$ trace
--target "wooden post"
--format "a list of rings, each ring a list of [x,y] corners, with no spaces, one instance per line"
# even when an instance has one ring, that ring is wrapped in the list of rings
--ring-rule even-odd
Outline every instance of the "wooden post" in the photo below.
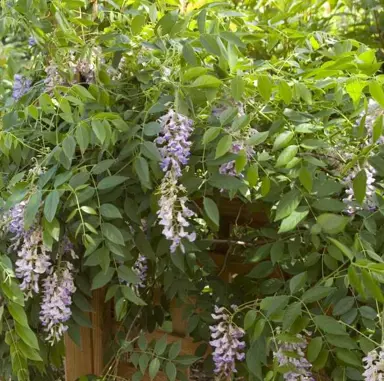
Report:
[[[101,375],[103,368],[103,327],[104,305],[104,289],[93,291],[92,300],[92,306],[93,310],[90,314],[92,324],[92,328],[86,328],[82,327],[80,330],[81,336],[81,347],[78,347],[67,334],[65,338],[66,355],[65,360],[65,377],[66,381],[75,381],[80,377],[90,374]]]

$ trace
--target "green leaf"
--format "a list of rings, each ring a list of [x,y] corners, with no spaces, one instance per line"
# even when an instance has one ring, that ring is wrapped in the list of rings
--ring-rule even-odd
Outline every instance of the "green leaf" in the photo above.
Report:
[[[193,87],[200,88],[218,88],[222,83],[222,81],[215,77],[210,75],[203,75],[195,80],[191,86]]]
[[[338,200],[329,198],[323,198],[325,199],[320,199],[315,201],[312,205],[312,207],[321,211],[340,212],[344,210],[345,210],[345,203],[342,202]]]
[[[42,362],[43,360],[39,354],[39,352],[29,346],[24,342],[23,341],[19,341],[17,344],[17,348],[19,349],[23,356],[34,361],[38,361]]]
[[[339,316],[344,314],[347,312],[354,306],[355,302],[355,298],[351,296],[347,296],[339,300],[335,305],[332,312],[333,316]]]
[[[247,126],[249,124],[250,120],[250,119],[249,115],[245,114],[244,115],[236,117],[235,118],[232,123],[231,127],[231,131],[235,132],[240,130]]]
[[[175,365],[171,362],[169,360],[166,365],[165,372],[167,376],[169,381],[175,381],[176,379],[177,370]]]
[[[252,341],[254,341],[258,339],[260,337],[264,330],[266,323],[267,323],[266,319],[262,318],[256,322],[252,336]]]
[[[302,297],[302,301],[306,303],[312,303],[320,300],[330,295],[334,288],[330,287],[320,286],[313,286],[315,287],[309,289],[304,293]]]
[[[284,313],[283,318],[283,330],[288,330],[290,329],[292,325],[301,314],[301,303],[299,302],[295,302],[287,307]]]
[[[112,219],[117,218],[123,218],[118,208],[112,204],[102,204],[100,207],[100,212],[102,216],[108,218]]]
[[[28,319],[26,314],[24,308],[18,304],[10,302],[7,305],[8,310],[11,315],[15,321],[17,321],[20,325],[28,328],[29,327],[28,323]]]
[[[267,138],[269,134],[268,130],[264,132],[255,132],[246,142],[247,145],[252,146],[256,146],[264,142]]]
[[[362,204],[364,200],[366,195],[367,181],[367,176],[365,170],[361,170],[356,176],[353,180],[353,187],[354,195],[356,199],[356,201]]]
[[[161,125],[157,122],[150,122],[146,124],[145,124],[143,128],[143,131],[146,136],[154,136],[158,135],[161,130]]]
[[[156,376],[160,368],[160,361],[158,358],[154,358],[150,363],[149,368],[149,376],[152,381]]]
[[[93,174],[98,175],[104,172],[110,168],[115,162],[116,161],[112,159],[109,159],[98,162],[94,167],[93,167],[91,171]]]
[[[56,190],[52,190],[49,194],[45,201],[44,206],[44,215],[48,222],[52,222],[55,216],[60,199],[60,193]]]
[[[346,246],[342,243],[335,239],[330,237],[328,237],[329,241],[330,241],[345,255],[348,259],[353,260],[354,256],[354,253]]]
[[[129,284],[137,284],[141,281],[140,280],[137,274],[131,269],[126,266],[122,265],[118,268],[117,272],[119,278],[123,280]]]
[[[244,329],[247,330],[252,327],[256,320],[257,316],[257,311],[255,310],[249,310],[246,314],[244,320]]]
[[[72,135],[68,135],[64,140],[62,143],[62,146],[64,153],[69,160],[72,160],[75,154],[76,145],[76,141],[74,137]]]
[[[371,81],[369,85],[369,90],[373,99],[377,101],[380,105],[382,107],[384,107],[384,92],[382,88],[382,85],[380,84],[376,81]]]
[[[218,208],[216,204],[212,199],[205,197],[203,203],[205,212],[211,221],[217,226],[219,226],[220,219],[219,212]]]
[[[280,167],[284,166],[290,162],[296,155],[298,151],[298,146],[296,145],[292,145],[285,148],[278,157],[276,163],[276,167]]]
[[[257,279],[261,279],[266,277],[270,275],[273,271],[273,264],[269,261],[263,261],[259,263],[246,275],[251,278]]]
[[[109,176],[101,180],[98,185],[97,188],[100,190],[110,189],[116,187],[116,186],[121,184],[127,180],[128,178],[124,176],[112,175],[114,176]]]
[[[82,154],[84,154],[85,150],[86,150],[90,143],[90,128],[86,125],[81,124],[76,128],[75,135],[78,144],[80,148]]]
[[[120,230],[115,226],[109,223],[104,223],[101,225],[101,229],[104,236],[110,241],[116,244],[122,245],[123,246],[125,245],[123,236]]]
[[[312,338],[308,346],[307,353],[307,359],[312,363],[317,359],[318,355],[319,355],[323,345],[323,341],[321,337]]]
[[[107,136],[108,131],[104,124],[101,120],[95,119],[91,121],[92,129],[95,135],[100,142],[102,144],[103,144]]]
[[[356,342],[349,337],[345,335],[339,336],[341,335],[335,335],[327,334],[326,337],[328,343],[339,348],[351,349],[355,349],[358,347],[357,346]]]
[[[141,153],[149,159],[155,161],[161,161],[161,156],[159,151],[155,144],[153,142],[145,141],[141,146]]]
[[[231,80],[231,93],[233,98],[237,101],[241,101],[243,93],[244,93],[244,82],[242,78],[243,77],[237,76]]]
[[[307,277],[307,272],[303,272],[294,276],[289,282],[289,285],[291,293],[293,294],[302,288],[305,284],[307,280],[308,276]]]
[[[204,145],[206,145],[210,142],[214,140],[220,133],[222,129],[219,127],[211,127],[204,133],[202,141]]]
[[[337,349],[336,352],[336,357],[343,362],[351,366],[356,368],[361,369],[362,363],[361,364],[361,359],[355,352],[345,349]]]
[[[272,93],[272,88],[273,84],[269,76],[265,75],[263,75],[258,78],[257,85],[258,90],[263,99],[267,102],[269,101]]]
[[[271,188],[271,181],[269,177],[268,176],[264,176],[262,180],[261,185],[260,192],[262,197],[265,197],[269,192]]]
[[[323,331],[327,333],[338,335],[346,335],[345,329],[343,325],[333,318],[332,317],[321,315],[319,315],[314,317],[314,321],[317,327]]]
[[[225,189],[229,190],[234,191],[238,190],[243,184],[243,182],[237,178],[229,175],[223,175],[215,173],[209,180],[209,183],[214,187],[220,189]]]
[[[372,139],[373,143],[374,143],[381,137],[383,133],[384,123],[384,119],[382,114],[380,115],[379,115],[375,121],[373,126]]]
[[[136,295],[134,291],[128,286],[121,286],[121,290],[125,298],[131,302],[137,305],[141,305],[142,306],[146,305],[145,301],[144,301]]]
[[[254,164],[250,166],[247,171],[246,178],[248,182],[250,187],[252,187],[256,186],[259,177],[258,172],[258,165],[256,164]]]
[[[293,189],[290,191],[282,197],[277,206],[276,211],[275,221],[278,221],[290,215],[299,206],[301,199],[301,195],[299,191],[295,189]]]
[[[216,148],[215,159],[216,159],[222,156],[228,152],[232,147],[232,137],[229,135],[224,135],[219,141]]]
[[[285,81],[281,80],[280,79],[279,88],[279,94],[282,99],[286,105],[289,105],[291,103],[293,95],[290,87]]]
[[[275,140],[273,145],[272,152],[276,151],[287,146],[293,138],[294,136],[294,132],[290,131],[285,131],[277,136]]]
[[[247,163],[247,158],[246,154],[244,150],[241,150],[238,154],[238,155],[235,161],[235,169],[237,174],[240,174],[244,169]]]
[[[381,288],[378,283],[367,270],[363,269],[361,269],[361,271],[363,283],[365,287],[369,292],[376,300],[377,301],[381,303],[384,303],[384,297]]]
[[[95,100],[94,96],[87,90],[84,86],[76,84],[72,88],[73,91],[80,95],[83,99],[88,99]]]
[[[155,254],[152,248],[151,244],[148,240],[146,236],[143,232],[139,232],[135,237],[135,245],[140,252],[141,253],[145,256],[153,259],[155,258]]]
[[[157,356],[161,356],[165,351],[167,346],[167,335],[163,335],[159,340],[157,340],[154,348],[154,352]]]
[[[33,348],[39,350],[39,346],[37,338],[35,334],[29,327],[21,325],[16,321],[15,324],[15,330],[17,334],[21,339],[24,343]]]
[[[28,231],[31,227],[35,221],[38,210],[39,210],[42,198],[42,194],[41,190],[36,190],[31,196],[25,209],[24,218],[24,227],[25,231]]]
[[[304,188],[309,192],[313,191],[312,190],[313,184],[312,175],[310,171],[305,167],[302,167],[300,170],[299,175],[299,179]]]
[[[192,47],[189,43],[185,43],[182,49],[182,53],[184,58],[187,63],[193,66],[197,65],[197,60],[196,55],[193,48]]]
[[[132,33],[135,35],[140,34],[146,22],[146,18],[144,15],[140,14],[138,15],[137,15],[132,19],[131,26]]]
[[[110,267],[106,272],[104,271],[99,272],[93,279],[92,281],[92,285],[91,289],[93,290],[101,288],[111,281],[112,278],[115,272],[115,268]]]
[[[291,296],[285,295],[281,295],[277,296],[267,297],[262,300],[260,304],[260,308],[267,311],[266,313],[268,317],[269,316],[270,316],[276,312],[284,309],[287,305],[289,301],[290,297]]]
[[[146,160],[142,157],[137,157],[134,162],[134,166],[135,172],[136,172],[143,187],[150,189],[153,186],[151,186],[149,170],[148,164]]]
[[[177,341],[171,344],[168,355],[168,358],[171,360],[175,359],[179,354],[181,350],[181,341]]]
[[[201,34],[200,37],[200,41],[204,49],[209,53],[219,56],[221,55],[221,51],[217,41],[218,41],[216,36],[208,34]]]
[[[309,210],[304,209],[301,211],[293,211],[289,216],[284,219],[283,219],[278,232],[279,234],[287,232],[292,230],[308,215],[309,211]]]
[[[350,220],[348,217],[338,215],[329,213],[324,213],[317,218],[317,224],[321,226],[323,232],[327,234],[332,234],[330,235],[337,234],[343,232],[346,226]]]

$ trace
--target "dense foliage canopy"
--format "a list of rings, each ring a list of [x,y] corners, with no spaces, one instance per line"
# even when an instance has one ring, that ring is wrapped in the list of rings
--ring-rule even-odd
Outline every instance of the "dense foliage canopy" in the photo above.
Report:
[[[79,343],[79,327],[90,325],[88,314],[92,291],[103,287],[126,334],[111,342],[112,359],[127,353],[138,370],[132,379],[140,380],[147,367],[152,378],[162,369],[170,380],[186,379],[185,369],[211,349],[213,353],[204,359],[204,369],[222,381],[242,377],[247,380],[379,380],[383,371],[384,277],[384,158],[383,141],[384,77],[381,73],[383,13],[379,2],[305,1],[246,1],[242,2],[87,0],[1,0],[0,29],[1,84],[0,181],[2,217],[0,271],[1,317],[0,376],[17,380],[54,380],[62,362],[64,332]],[[170,303],[173,299],[184,304],[190,337],[202,343],[194,357],[181,356],[178,344],[148,344],[141,333],[160,328],[171,330]],[[244,274],[230,267],[233,259],[249,266]],[[222,253],[224,266],[217,267],[211,253]],[[228,271],[232,274],[229,282],[222,275]]]

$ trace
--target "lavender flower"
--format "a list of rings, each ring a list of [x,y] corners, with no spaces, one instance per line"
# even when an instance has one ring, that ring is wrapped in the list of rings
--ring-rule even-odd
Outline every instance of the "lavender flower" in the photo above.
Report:
[[[214,373],[220,378],[223,377],[227,377],[237,372],[236,367],[236,360],[243,361],[245,358],[244,348],[246,343],[241,340],[246,332],[232,323],[229,311],[223,307],[215,306],[215,313],[211,315],[217,322],[217,324],[210,326],[211,334],[210,346],[214,347],[213,358],[215,365]]]
[[[346,212],[349,214],[352,214],[361,209],[374,210],[377,208],[377,203],[375,197],[375,192],[376,188],[374,184],[376,171],[372,166],[367,165],[363,168],[367,176],[366,187],[366,193],[364,203],[362,207],[358,205],[355,200],[353,186],[353,180],[357,174],[360,170],[359,168],[355,168],[344,180],[344,183],[348,186],[345,192],[346,196],[342,201],[347,204],[347,208]]]
[[[28,43],[30,47],[32,47],[36,45],[37,43],[36,39],[32,36],[30,36],[28,40]]]
[[[365,372],[364,370],[363,375],[365,381],[375,381],[384,380],[384,352],[383,347],[381,347],[379,353],[375,350],[369,352],[367,356],[363,358]]]
[[[312,365],[305,357],[305,352],[307,345],[307,343],[301,334],[296,335],[297,340],[293,343],[289,343],[278,341],[278,350],[272,354],[277,361],[279,367],[284,367],[292,370],[287,371],[283,376],[285,381],[315,381],[310,370]]]
[[[64,80],[61,76],[58,70],[58,66],[52,61],[50,61],[50,63],[45,69],[47,75],[44,81],[45,87],[45,91],[49,93],[53,91],[56,86],[64,84]]]
[[[245,154],[248,160],[256,153],[252,147],[245,147],[243,143],[239,142],[237,142],[232,145],[231,153],[238,153],[242,150],[245,150]],[[235,167],[235,160],[233,160],[226,163],[225,163],[220,166],[219,171],[222,174],[232,176],[237,176],[238,174]],[[241,173],[240,176],[242,176]]]
[[[166,115],[160,118],[161,128],[162,126],[161,135],[154,141],[161,147],[160,150],[162,157],[161,169],[165,172],[169,170],[175,172],[176,177],[181,177],[181,165],[187,165],[190,154],[190,146],[193,144],[188,140],[192,131],[193,131],[192,126],[193,122],[185,116],[176,113],[171,109]]]
[[[147,259],[146,257],[140,254],[139,255],[133,267],[133,271],[137,274],[140,280],[140,281],[135,287],[137,292],[141,289],[146,287],[147,271],[148,270]]]
[[[18,100],[24,95],[28,92],[31,86],[32,82],[30,79],[28,79],[22,75],[18,74],[14,74],[14,81],[12,97],[16,100]]]
[[[48,333],[46,340],[53,344],[61,339],[64,333],[67,331],[68,327],[65,323],[71,318],[71,311],[70,307],[72,303],[72,296],[76,289],[73,278],[73,266],[68,262],[64,262],[63,266],[55,271],[51,269],[50,273],[43,282],[43,297],[41,305],[40,320],[44,328],[44,331]]]
[[[42,228],[34,226],[27,231],[24,229],[24,216],[26,203],[23,201],[11,209],[7,217],[10,221],[8,225],[8,232],[12,234],[11,243],[9,249],[17,251],[18,258],[16,262],[16,276],[22,280],[20,287],[25,292],[27,297],[31,296],[32,292],[39,293],[39,280],[41,276],[48,271],[51,265],[50,259],[48,252],[43,243],[42,234]]]
[[[160,220],[159,224],[164,226],[163,233],[166,238],[172,241],[170,249],[173,254],[179,246],[183,253],[185,250],[181,240],[185,238],[192,242],[196,239],[196,234],[186,232],[185,229],[190,225],[188,219],[194,216],[194,212],[187,207],[188,198],[179,196],[187,191],[178,181],[181,174],[182,166],[187,164],[189,159],[191,142],[188,140],[192,131],[192,121],[185,117],[170,110],[166,115],[160,118],[162,128],[161,135],[156,139],[156,143],[161,146],[160,151],[162,158],[161,167],[165,174],[160,186],[160,191],[159,210],[157,213]]]

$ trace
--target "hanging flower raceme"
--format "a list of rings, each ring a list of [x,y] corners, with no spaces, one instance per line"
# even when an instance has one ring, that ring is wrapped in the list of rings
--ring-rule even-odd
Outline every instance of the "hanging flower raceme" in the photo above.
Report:
[[[346,196],[342,201],[348,206],[346,211],[348,214],[352,214],[359,210],[365,209],[367,210],[374,211],[377,207],[377,202],[375,198],[375,192],[376,188],[374,184],[376,171],[373,167],[369,165],[365,165],[363,169],[366,175],[366,192],[363,205],[359,205],[356,201],[353,186],[353,181],[360,171],[360,169],[358,168],[354,170],[344,179],[344,183],[346,184],[347,188],[345,192]]]
[[[21,202],[10,210],[9,215],[5,218],[9,219],[8,231],[13,235],[11,239],[12,244],[9,249],[17,251],[18,258],[16,262],[16,276],[22,280],[20,287],[25,292],[27,297],[31,296],[32,292],[39,293],[39,283],[40,277],[48,271],[51,265],[50,257],[46,248],[43,242],[43,233],[41,227],[35,226],[25,231],[24,224],[25,202]]]
[[[384,111],[382,107],[374,100],[369,98],[367,110],[361,113],[356,121],[356,124],[359,125],[365,116],[364,124],[368,135],[371,141],[367,143],[369,144],[372,143],[373,132],[375,123],[377,119]],[[382,144],[384,143],[384,137],[380,136],[377,141],[377,143]]]
[[[276,352],[273,352],[273,355],[277,362],[279,367],[293,369],[286,372],[283,376],[285,381],[315,381],[310,370],[313,365],[305,358],[305,353],[307,346],[307,342],[301,334],[297,334],[295,342],[290,342],[290,343],[278,341],[278,348]]]
[[[32,82],[30,79],[28,79],[22,75],[18,74],[14,74],[14,81],[12,97],[16,100],[20,99],[21,97],[27,93],[30,89]]]
[[[139,255],[133,267],[133,271],[136,273],[139,278],[140,282],[137,284],[135,288],[138,293],[140,289],[141,289],[146,287],[147,271],[148,271],[147,258],[140,254]]]
[[[363,358],[365,372],[364,370],[363,375],[365,381],[379,381],[384,380],[384,350],[382,346],[379,351],[375,350],[368,353],[366,357]]]
[[[40,319],[46,333],[48,333],[46,340],[53,344],[61,339],[64,333],[67,331],[68,327],[65,323],[71,318],[71,312],[72,296],[76,289],[73,278],[73,268],[72,264],[68,262],[64,262],[55,270],[52,268],[49,274],[43,282],[43,296],[41,304]]]
[[[236,162],[237,161],[233,160],[226,163],[222,164],[219,169],[219,172],[222,174],[231,176],[235,176],[239,175],[241,177],[244,175],[237,173],[236,168]],[[253,148],[248,146],[248,147],[244,146],[244,144],[240,142],[235,142],[232,146],[231,152],[237,154],[241,151],[244,150],[244,154],[246,155],[247,160],[249,160],[255,153],[254,149]]]
[[[217,323],[211,326],[210,325],[211,337],[210,345],[214,348],[213,359],[215,366],[214,372],[220,378],[226,378],[236,372],[236,361],[243,361],[245,358],[244,347],[245,349],[245,342],[241,340],[245,334],[244,330],[233,324],[229,311],[223,307],[215,306],[215,313],[211,315]],[[232,309],[237,309],[234,305]]]
[[[181,241],[184,237],[191,242],[195,241],[196,236],[195,232],[189,233],[185,230],[190,224],[188,219],[194,216],[194,212],[188,208],[187,203],[188,199],[181,194],[185,194],[186,190],[178,181],[181,174],[182,166],[187,165],[190,154],[190,147],[192,143],[188,140],[192,131],[192,121],[186,117],[171,110],[165,115],[159,119],[162,127],[161,134],[155,141],[160,147],[160,151],[162,158],[161,167],[165,174],[160,186],[160,196],[158,216],[163,227],[163,233],[166,238],[172,241],[171,248],[171,253],[175,252],[178,247],[184,252],[184,247]]]
[[[58,67],[52,60],[49,65],[45,68],[46,76],[45,80],[44,81],[45,87],[45,91],[49,93],[51,93],[56,86],[64,84],[64,80],[60,74],[58,70]]]

